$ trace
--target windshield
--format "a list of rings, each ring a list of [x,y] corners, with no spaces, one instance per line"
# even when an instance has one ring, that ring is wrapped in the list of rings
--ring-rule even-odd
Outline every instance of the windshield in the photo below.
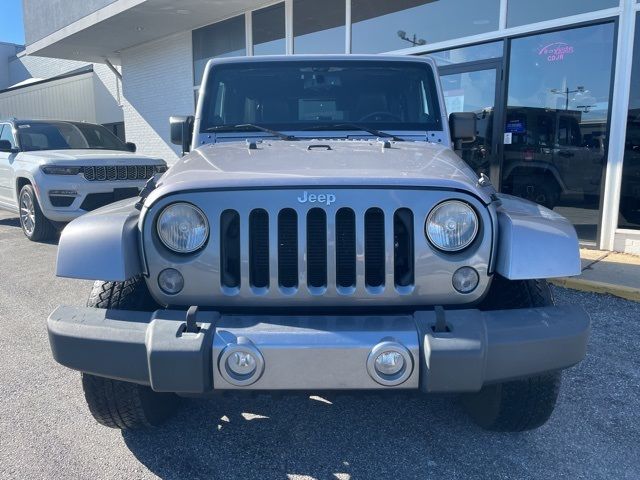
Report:
[[[442,129],[434,76],[429,66],[423,63],[395,61],[311,60],[225,64],[214,67],[209,76],[203,99],[201,131],[234,131],[238,125],[252,124],[280,131],[323,130],[352,130],[365,129],[399,131],[430,131]]]
[[[91,124],[70,122],[35,122],[19,124],[17,127],[19,143],[22,150],[26,151],[72,149],[91,149],[128,151],[124,143],[103,126]]]

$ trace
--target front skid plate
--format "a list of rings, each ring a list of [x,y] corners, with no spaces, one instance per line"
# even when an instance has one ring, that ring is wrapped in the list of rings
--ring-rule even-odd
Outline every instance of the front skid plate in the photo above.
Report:
[[[61,306],[52,313],[48,321],[49,337],[54,358],[67,367],[97,375],[149,385],[155,390],[188,393],[202,393],[217,389],[293,390],[382,389],[420,389],[435,392],[477,391],[482,385],[569,367],[580,361],[585,355],[589,329],[589,317],[580,307],[553,307],[485,312],[474,310],[445,311],[447,332],[437,333],[432,330],[436,322],[434,311],[419,311],[410,315],[353,316],[261,316],[221,315],[215,312],[199,312],[196,319],[200,329],[197,333],[185,332],[185,312],[172,310],[149,312],[116,311]],[[410,356],[411,371],[400,385],[391,386],[379,384],[368,374],[367,361],[372,348],[385,341],[394,342],[405,347]],[[249,345],[258,351],[263,361],[263,372],[252,384],[239,385],[228,382],[219,364],[226,350],[239,345]]]

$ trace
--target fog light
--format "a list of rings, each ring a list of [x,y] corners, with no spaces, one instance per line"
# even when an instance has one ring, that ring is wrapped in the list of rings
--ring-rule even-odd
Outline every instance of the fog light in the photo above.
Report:
[[[245,337],[239,337],[236,343],[229,344],[223,351],[220,356],[218,362],[218,367],[221,374],[225,380],[234,385],[239,386],[246,386],[255,383],[262,375],[264,368],[264,360],[262,355],[255,345]]]
[[[479,276],[476,270],[471,267],[462,267],[453,274],[452,283],[454,287],[458,292],[463,293],[469,293],[473,291],[478,286],[479,280]]]
[[[373,380],[382,385],[391,386],[399,385],[408,379],[413,370],[413,359],[408,349],[398,342],[392,341],[383,341],[374,346],[369,355],[367,362],[367,369],[369,374]]]
[[[181,273],[177,270],[171,268],[163,270],[159,275],[158,278],[158,284],[161,290],[165,293],[170,295],[174,295],[178,293],[183,289],[184,285],[184,279]]]
[[[375,358],[375,367],[378,373],[389,376],[397,374],[404,367],[405,361],[401,354],[395,351],[384,351]]]
[[[256,360],[254,356],[251,352],[238,351],[232,354],[227,360],[227,365],[229,369],[235,374],[240,376],[249,375],[255,371],[256,367]]]

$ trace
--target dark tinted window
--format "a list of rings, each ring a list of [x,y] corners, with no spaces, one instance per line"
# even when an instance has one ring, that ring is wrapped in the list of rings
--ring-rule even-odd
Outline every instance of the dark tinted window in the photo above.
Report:
[[[301,54],[345,53],[345,38],[346,34],[345,21],[345,0],[293,0],[293,19],[294,53]]]
[[[379,53],[402,49],[497,30],[498,26],[500,0],[456,0],[444,1],[422,0],[351,0],[352,20],[352,53]]]
[[[244,14],[236,17],[201,28],[193,31],[192,35],[194,67],[194,83],[198,86],[201,82],[206,64],[210,59],[218,57],[239,56],[246,56],[245,21]]]
[[[509,27],[523,25],[573,15],[614,7],[618,7],[620,0],[538,0],[534,1],[528,0],[509,0],[508,7],[507,23]]]
[[[105,128],[99,125],[65,122],[33,122],[18,125],[18,132],[21,148],[26,151],[43,150],[74,149],[126,150],[127,150],[123,142]]]
[[[615,31],[613,22],[517,38],[511,42],[508,87],[508,100],[504,130],[507,134],[505,141],[502,174],[504,191],[535,201],[562,214],[574,223],[580,239],[584,241],[596,241],[600,215],[600,197],[609,131],[608,118],[609,114]]]
[[[441,130],[440,117],[433,73],[428,65],[414,62],[383,62],[323,61],[317,60],[310,62],[268,62],[221,65],[212,71],[205,95],[201,129],[250,123],[281,130],[299,130],[350,122],[378,129],[399,130]]]
[[[640,228],[640,17],[636,17],[636,24],[632,73],[627,125],[620,205],[620,213],[618,222],[620,228]]]
[[[285,28],[285,8],[284,3],[280,3],[252,12],[252,27],[253,49],[254,55],[273,55],[286,53]]]

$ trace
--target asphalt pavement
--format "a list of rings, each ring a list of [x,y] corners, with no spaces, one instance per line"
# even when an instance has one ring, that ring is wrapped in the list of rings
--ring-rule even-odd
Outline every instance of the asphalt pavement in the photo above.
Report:
[[[566,372],[558,405],[549,423],[536,431],[518,434],[485,433],[465,416],[454,396],[361,396],[225,397],[207,400],[184,400],[179,414],[164,427],[126,434],[96,425],[85,406],[79,375],[56,364],[51,358],[46,331],[46,316],[59,304],[84,305],[92,283],[54,277],[56,244],[34,244],[25,239],[14,216],[0,212],[0,478],[40,479],[63,478],[112,479],[163,478],[298,479],[530,479],[640,479],[640,304],[609,296],[554,288],[558,304],[581,304],[592,316],[592,335],[586,361]]]

